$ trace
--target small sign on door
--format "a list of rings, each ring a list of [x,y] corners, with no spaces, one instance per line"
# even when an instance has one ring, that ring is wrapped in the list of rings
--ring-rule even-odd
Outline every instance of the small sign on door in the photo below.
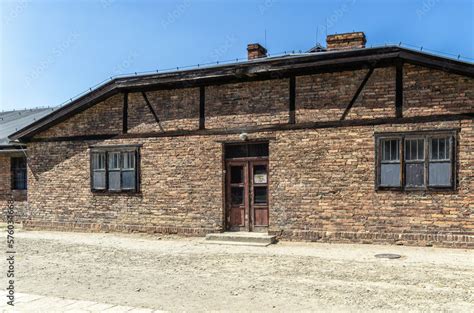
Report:
[[[254,177],[254,183],[259,184],[263,184],[267,183],[267,174],[265,173],[261,174],[255,174]]]

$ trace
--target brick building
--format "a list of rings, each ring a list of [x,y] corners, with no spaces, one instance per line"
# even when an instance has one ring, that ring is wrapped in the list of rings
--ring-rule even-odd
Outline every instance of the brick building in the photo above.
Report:
[[[0,207],[3,213],[2,218],[5,219],[5,209],[10,198],[15,202],[15,207],[17,215],[15,219],[19,222],[26,217],[27,181],[27,174],[26,146],[22,144],[8,141],[8,136],[54,110],[49,108],[40,108],[38,109],[33,109],[9,111],[4,111],[0,112]]]
[[[327,48],[318,47],[305,53],[268,58],[265,48],[258,44],[248,45],[248,62],[114,79],[12,135],[28,146],[28,196],[30,208],[36,213],[24,224],[30,228],[129,231],[140,231],[197,235],[228,230],[266,232],[290,239],[331,241],[428,243],[472,247],[474,242],[474,68],[472,64],[395,46],[365,48],[365,35],[361,32],[327,36]]]

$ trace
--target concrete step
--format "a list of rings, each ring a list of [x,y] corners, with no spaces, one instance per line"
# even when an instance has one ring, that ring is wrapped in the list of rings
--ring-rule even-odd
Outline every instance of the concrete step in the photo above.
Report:
[[[266,246],[272,244],[277,243],[276,236],[265,233],[251,232],[225,232],[223,233],[214,233],[206,235],[206,242],[211,243],[230,244],[243,245]]]
[[[262,243],[242,242],[226,241],[212,240],[204,240],[199,243],[204,244],[219,245],[234,246],[242,246],[261,247],[265,247],[270,245],[272,243]]]

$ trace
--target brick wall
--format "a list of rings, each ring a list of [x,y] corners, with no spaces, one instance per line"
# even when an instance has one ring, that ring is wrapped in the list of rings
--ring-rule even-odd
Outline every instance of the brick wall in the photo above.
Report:
[[[433,234],[440,236],[474,234],[474,178],[472,169],[474,144],[473,121],[367,127],[291,131],[259,134],[251,137],[276,137],[270,143],[270,231],[289,239],[403,242],[407,243],[436,242]],[[31,175],[29,192],[30,210],[35,213],[30,226],[71,229],[155,231],[198,235],[223,229],[222,189],[222,140],[238,140],[235,136],[208,136],[112,141],[105,141],[100,144],[141,143],[142,193],[134,196],[93,194],[90,190],[88,143],[39,143],[31,145],[30,155],[40,155],[47,151],[53,156],[46,161],[32,158],[30,165],[36,175]],[[398,192],[374,190],[374,131],[426,130],[459,127],[459,186],[457,191],[436,192]]]
[[[327,121],[339,120],[356,92],[367,73],[369,70],[359,70],[334,73],[328,73],[296,77],[296,118],[297,122]],[[394,115],[395,83],[395,72],[394,68],[377,68],[374,71],[353,106],[346,119],[389,117]]]
[[[90,108],[75,115],[69,118],[63,122],[52,127],[44,131],[37,135],[38,138],[58,137],[67,136],[75,136],[87,134],[113,134],[122,132],[123,106],[123,95],[119,94],[95,105]]]
[[[90,189],[90,180],[89,145],[98,143],[90,141],[86,142],[34,143],[29,146],[30,160],[29,182],[30,186],[28,194],[31,211],[35,213],[30,225],[59,228],[131,230],[166,232],[177,232],[183,234],[202,234],[222,229],[223,214],[222,207],[222,145],[219,141],[227,137],[194,136],[189,137],[154,138],[135,140],[105,140],[99,144],[108,144],[141,143],[141,193],[136,195],[122,194],[111,195],[92,193]],[[48,154],[47,158],[41,157]]]
[[[474,112],[474,79],[463,76],[454,74],[450,74],[442,71],[431,70],[420,66],[408,65],[404,65],[404,103],[403,112],[404,116],[424,116],[438,114],[445,114],[449,113],[454,114],[459,113]]]
[[[8,154],[0,154],[0,194],[9,193],[11,189],[11,167],[10,160],[11,156]]]
[[[451,122],[378,126],[374,127],[350,127],[309,131],[295,131],[279,133],[276,140],[271,143],[271,182],[276,182],[269,188],[272,192],[271,226],[270,230],[275,233],[283,231],[282,235],[288,238],[320,239],[339,236],[341,240],[377,240],[376,234],[382,239],[393,241],[410,241],[409,236],[415,236],[420,241],[436,241],[425,236],[429,234],[441,234],[450,233],[474,235],[474,153],[473,120]],[[429,192],[421,191],[399,192],[374,190],[375,164],[374,132],[447,129],[459,127],[459,185],[457,191]]]
[[[277,124],[284,124],[288,122],[288,110],[289,84],[288,79],[271,80],[231,84],[206,87],[205,109],[206,115],[206,128],[211,129]],[[404,68],[404,100],[403,113],[405,117],[474,112],[474,81],[470,78],[437,70],[406,64]],[[358,70],[300,76],[296,76],[296,122],[330,121],[339,120],[365,76],[368,70]],[[123,104],[123,95],[120,94],[98,104],[41,133],[38,137],[44,138],[90,134],[118,134],[122,132]],[[161,122],[161,126],[167,131],[184,129],[190,130],[199,128],[199,88],[185,88],[181,89],[147,92],[147,96]],[[395,113],[395,67],[376,68],[345,119],[347,120],[393,117]],[[145,101],[140,93],[130,93],[129,98],[128,124],[130,133],[161,131]]]
[[[183,88],[184,89],[154,91],[145,93],[147,97],[159,118],[161,125],[165,131],[176,130],[199,129],[199,88]],[[152,113],[148,107],[141,93],[131,93],[129,96],[128,121],[129,133],[156,132],[162,131],[161,130]]]
[[[3,213],[6,209],[9,196],[11,192],[11,185],[10,156],[5,154],[0,154],[0,207]],[[2,220],[4,220],[4,214],[2,214]]]
[[[270,231],[290,239],[341,241],[401,242],[421,244],[427,242],[472,246],[474,238],[474,155],[474,126],[472,118],[459,121],[402,124],[251,133],[250,138],[272,138],[270,144]],[[239,141],[238,135],[173,137],[77,142],[30,143],[28,147],[30,157],[29,190],[30,210],[35,213],[28,225],[32,227],[74,229],[150,231],[199,235],[223,229],[223,193],[222,141]],[[375,159],[374,132],[460,128],[458,143],[458,187],[457,191],[414,192],[374,191]],[[250,82],[206,87],[206,127],[210,129],[275,124],[288,123],[288,79],[279,79],[274,81]],[[404,96],[404,115],[471,112],[474,99],[472,92],[473,80],[456,75],[405,65],[404,81],[407,89]],[[366,74],[367,69],[351,72],[330,73],[296,77],[296,122],[338,120]],[[90,190],[88,145],[97,144],[141,143],[142,187],[139,195],[121,195],[93,194]],[[346,119],[354,119],[395,116],[395,71],[393,67],[376,69]],[[148,93],[150,101],[163,117],[163,125],[167,130],[198,127],[199,91],[196,87]],[[121,130],[121,121],[122,96],[113,98],[96,108],[92,108],[42,133],[39,137],[78,134],[94,134],[96,129]],[[157,131],[157,126],[140,94],[129,94],[129,125],[132,132]],[[107,102],[116,114],[106,122],[99,114],[106,109]],[[442,86],[438,83],[427,84],[430,75],[446,83]],[[449,99],[437,104],[437,98]]]
[[[395,102],[395,78],[396,72],[394,67],[388,67],[386,68],[379,68],[375,69],[363,89],[346,118],[347,120],[354,119],[386,118],[395,116],[395,106],[393,105]],[[363,81],[359,80],[359,85]],[[356,92],[352,91],[352,95]]]
[[[240,83],[216,86],[210,86],[206,88],[206,128],[231,128],[260,125],[281,124],[288,122],[288,109],[289,83],[288,79],[272,80]]]
[[[78,227],[97,227],[101,224],[115,228],[121,225],[152,227],[159,229],[170,228],[200,228],[214,231],[220,222],[220,205],[221,191],[214,188],[221,180],[219,168],[212,168],[208,165],[215,162],[220,163],[220,154],[217,143],[197,144],[196,138],[181,137],[173,139],[166,138],[142,140],[143,146],[141,150],[141,194],[131,196],[122,194],[109,195],[103,194],[95,194],[90,191],[89,164],[89,142],[70,144],[66,142],[30,145],[31,154],[39,155],[46,151],[53,155],[48,161],[31,159],[31,168],[38,180],[31,179],[29,197],[32,210],[37,210],[36,218],[45,222],[76,223]],[[109,144],[126,143],[131,141],[112,141],[104,141],[100,144]]]
[[[299,122],[322,121],[328,121],[340,119],[351,100],[367,74],[368,70],[359,70],[357,71],[347,71],[340,73],[329,73],[304,76],[300,76],[296,78],[296,120]],[[395,113],[395,71],[394,67],[378,68],[374,70],[346,118],[347,120],[354,119],[393,117]]]

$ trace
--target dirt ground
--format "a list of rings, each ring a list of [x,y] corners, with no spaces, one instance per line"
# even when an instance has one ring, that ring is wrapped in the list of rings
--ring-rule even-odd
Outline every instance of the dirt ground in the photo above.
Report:
[[[144,235],[104,234],[22,231],[16,234],[17,258],[17,288],[19,292],[173,311],[272,311],[435,311],[474,312],[474,250],[469,250],[416,247],[282,242],[268,247],[227,246],[203,244],[203,239],[160,238]],[[392,260],[374,258],[377,253],[400,253],[403,258]]]

